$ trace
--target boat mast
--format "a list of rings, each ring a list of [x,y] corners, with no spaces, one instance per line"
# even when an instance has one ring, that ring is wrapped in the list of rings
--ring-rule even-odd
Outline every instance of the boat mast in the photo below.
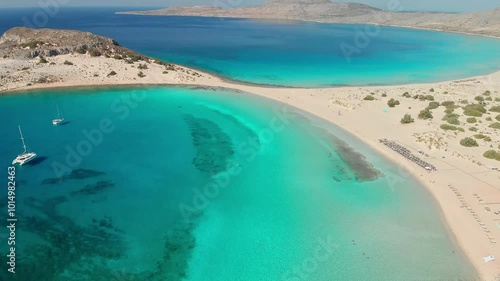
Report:
[[[58,105],[57,105],[58,119],[61,119],[61,116],[60,111]]]
[[[25,154],[27,151],[27,147],[26,147],[24,139],[22,133],[20,126],[19,124],[18,126],[21,138],[23,144],[24,152]]]

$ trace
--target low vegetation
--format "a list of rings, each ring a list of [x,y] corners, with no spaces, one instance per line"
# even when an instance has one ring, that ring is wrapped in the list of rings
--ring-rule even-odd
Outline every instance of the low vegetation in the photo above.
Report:
[[[376,100],[374,99],[376,98],[371,95],[367,95],[364,99],[364,100],[371,101]]]
[[[500,130],[500,122],[496,122],[492,124],[489,126],[491,128]]]
[[[41,56],[39,60],[39,63],[43,63],[44,64],[49,62],[45,59],[45,58]]]
[[[482,117],[483,114],[487,112],[486,108],[483,106],[479,104],[471,104],[463,107],[464,113],[465,115],[475,117]]]
[[[114,76],[118,74],[114,71],[112,71],[106,76],[110,77],[108,76]]]
[[[40,41],[36,40],[38,41],[33,41],[26,43],[25,43],[18,45],[22,48],[30,47],[28,48],[33,49],[46,43],[42,42],[44,41]]]
[[[432,119],[433,117],[432,112],[428,109],[427,108],[421,111],[420,112],[418,116],[419,119],[427,120],[428,119]]]
[[[467,123],[471,123],[472,124],[477,122],[477,119],[474,117],[470,117],[466,119]]]
[[[146,76],[147,75],[143,75],[145,74],[141,71],[139,71],[138,76],[138,77],[142,78]]]
[[[482,155],[486,158],[495,160],[500,161],[500,151],[490,150],[487,151]]]
[[[403,118],[402,118],[400,122],[403,124],[407,124],[415,122],[414,121],[414,120],[411,116],[410,114],[405,114]]]
[[[73,63],[67,60],[65,60],[63,64],[66,65],[75,65]]]
[[[430,102],[427,108],[431,110],[438,108],[440,104],[438,103],[440,102],[433,101],[431,102]]]
[[[447,124],[443,124],[439,127],[442,129],[448,131],[454,131],[465,132],[465,130],[463,128]]]
[[[395,100],[392,98],[387,102],[389,103],[387,103],[390,108],[391,106],[391,108],[396,106],[400,104],[401,103],[397,100]]]
[[[447,113],[442,119],[442,120],[447,122],[447,123],[455,125],[459,125],[460,123],[459,119],[458,121],[459,115],[457,114],[451,113]]]
[[[483,102],[484,101],[484,97],[482,96],[477,96],[474,98],[476,101]]]
[[[89,51],[89,55],[93,57],[98,57],[102,55],[102,54],[99,50],[95,49],[90,49]]]
[[[476,140],[472,139],[474,138],[467,137],[467,138],[462,139],[460,142],[461,145],[465,147],[477,147],[479,146]]]
[[[488,111],[493,112],[495,112],[500,113],[500,106],[494,106]]]

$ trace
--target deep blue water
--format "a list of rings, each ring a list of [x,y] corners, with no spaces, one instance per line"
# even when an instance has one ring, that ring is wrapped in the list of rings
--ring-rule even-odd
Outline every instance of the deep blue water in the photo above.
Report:
[[[354,85],[415,83],[448,80],[489,73],[500,69],[500,57],[492,55],[500,50],[500,40],[455,34],[387,27],[377,30],[372,26],[366,31],[367,26],[311,23],[273,23],[249,20],[190,17],[166,17],[115,15],[115,11],[128,9],[108,8],[95,10],[87,8],[63,8],[53,17],[39,17],[40,9],[16,9],[0,10],[0,32],[19,25],[35,25],[40,21],[46,27],[83,30],[114,38],[123,45],[147,55],[207,71],[232,79],[255,83],[298,86],[326,86],[344,84]],[[368,41],[356,40],[364,34],[368,34]]]

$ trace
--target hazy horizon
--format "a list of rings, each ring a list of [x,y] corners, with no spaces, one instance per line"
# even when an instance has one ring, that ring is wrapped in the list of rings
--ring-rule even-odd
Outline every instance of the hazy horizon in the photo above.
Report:
[[[146,0],[139,2],[135,0],[123,0],[118,3],[113,0],[51,0],[46,1],[36,0],[19,0],[0,4],[0,8],[35,7],[43,8],[43,5],[52,5],[57,2],[63,7],[153,7],[164,7],[177,6],[200,5],[210,5],[228,7],[237,7],[257,5],[267,2],[264,0],[172,0],[167,1],[163,0]],[[455,12],[465,12],[491,10],[500,7],[498,0],[486,0],[470,1],[466,0],[448,1],[422,0],[418,1],[410,0],[400,0],[400,5],[404,11],[432,11]],[[383,9],[388,9],[393,2],[392,0],[338,0],[333,2],[343,2],[360,3]]]

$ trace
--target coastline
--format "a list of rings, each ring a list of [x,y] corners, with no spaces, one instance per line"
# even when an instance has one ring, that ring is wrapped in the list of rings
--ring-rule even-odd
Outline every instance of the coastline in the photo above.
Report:
[[[281,21],[291,23],[291,22],[302,23],[312,23],[331,24],[354,25],[367,25],[385,27],[391,27],[404,28],[418,30],[431,31],[465,35],[472,36],[476,36],[489,38],[500,39],[500,35],[496,35],[476,33],[454,30],[423,27],[410,26],[406,25],[398,25],[384,24],[369,22],[343,22],[314,20],[310,19],[309,20],[301,19],[281,19],[265,18],[247,17],[225,16],[203,15],[173,15],[151,14],[143,14],[131,12],[115,12],[115,14],[129,15],[140,16],[164,16],[187,17],[197,17],[229,19],[239,19],[259,21]]]
[[[464,253],[484,280],[494,280],[494,276],[500,272],[500,265],[495,262],[483,264],[482,257],[489,255],[500,257],[500,250],[496,244],[491,244],[477,223],[465,208],[460,207],[460,202],[448,185],[454,186],[462,193],[468,204],[493,231],[495,227],[493,214],[483,212],[483,204],[477,204],[472,192],[493,202],[500,202],[500,187],[497,180],[498,172],[490,171],[484,166],[472,165],[469,160],[455,157],[452,165],[440,157],[451,158],[455,156],[448,151],[420,148],[433,156],[426,158],[438,167],[438,172],[430,174],[401,156],[378,143],[379,138],[395,139],[416,152],[414,132],[425,132],[432,128],[439,130],[439,125],[433,121],[417,121],[418,124],[403,125],[399,124],[399,119],[408,106],[418,113],[420,101],[401,98],[402,91],[423,92],[431,88],[443,91],[450,88],[463,90],[463,97],[472,97],[484,89],[497,89],[500,85],[500,71],[487,75],[443,82],[387,86],[343,86],[328,88],[294,88],[257,85],[235,82],[196,70],[181,66],[176,66],[185,71],[173,72],[167,75],[162,74],[163,66],[151,64],[148,70],[144,70],[146,77],[139,82],[136,78],[136,71],[119,61],[113,62],[117,64],[112,66],[119,72],[119,77],[111,81],[84,80],[78,75],[70,79],[52,83],[29,86],[21,84],[16,88],[0,92],[0,95],[32,90],[63,88],[135,86],[170,86],[224,88],[256,95],[283,103],[313,115],[342,129],[362,141],[382,156],[411,173],[430,193],[441,210],[444,221]],[[370,92],[387,92],[387,96],[400,99],[404,105],[388,113],[379,110],[386,104],[383,98],[372,103],[361,100],[364,94]],[[110,59],[100,58],[92,58],[95,62],[107,64],[103,71],[109,71]],[[61,62],[69,56],[76,64],[77,56],[71,55],[54,57]],[[193,77],[185,73],[194,72],[202,75]],[[452,147],[461,153],[468,148]],[[356,118],[367,122],[349,122]],[[500,242],[500,234],[493,234]],[[394,126],[399,126],[400,130],[393,131]],[[477,178],[480,175],[488,180]],[[96,71],[100,64],[95,64]],[[479,83],[482,88],[477,90]],[[120,72],[119,67],[124,67]]]

